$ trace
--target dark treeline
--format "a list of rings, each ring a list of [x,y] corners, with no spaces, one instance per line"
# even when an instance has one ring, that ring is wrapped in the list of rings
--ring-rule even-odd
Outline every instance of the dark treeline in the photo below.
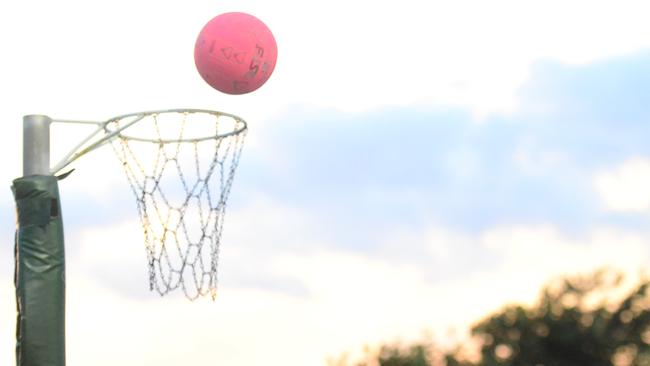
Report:
[[[334,366],[650,366],[650,281],[646,276],[633,287],[625,287],[624,275],[610,270],[601,270],[587,275],[561,278],[551,282],[542,289],[540,297],[534,306],[508,305],[477,322],[471,329],[472,339],[452,350],[441,350],[428,341],[408,345],[396,344],[386,344],[373,351],[368,350],[362,361],[348,361],[345,355],[328,363]]]

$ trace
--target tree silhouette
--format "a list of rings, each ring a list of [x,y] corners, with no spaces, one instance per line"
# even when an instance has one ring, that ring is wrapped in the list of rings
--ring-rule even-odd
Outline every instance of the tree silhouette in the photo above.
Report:
[[[620,301],[612,301],[610,294],[614,294],[622,284],[623,276],[606,271],[599,271],[592,275],[568,278],[544,289],[538,305],[532,308],[525,308],[521,306],[509,306],[484,320],[472,329],[472,333],[483,340],[481,350],[481,365],[546,365],[569,366],[581,365],[602,366],[615,364],[626,365],[650,365],[650,294],[648,281],[643,282]]]
[[[479,360],[468,361],[459,350],[443,353],[426,342],[405,347],[398,345],[383,345],[377,353],[367,355],[367,360],[354,364],[358,366],[588,366],[650,366],[650,280],[644,279],[631,289],[625,287],[624,277],[619,273],[608,270],[601,270],[588,275],[568,277],[554,281],[543,288],[540,298],[534,306],[509,305],[479,321],[472,329],[473,341],[477,343],[480,354]]]

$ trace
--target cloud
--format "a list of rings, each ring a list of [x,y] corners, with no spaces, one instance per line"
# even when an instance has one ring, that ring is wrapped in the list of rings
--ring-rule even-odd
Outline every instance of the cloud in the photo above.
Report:
[[[489,230],[481,235],[481,242],[491,251],[498,253],[496,256],[502,261],[501,269],[514,273],[518,272],[526,275],[525,281],[534,279],[543,280],[557,273],[587,272],[595,268],[609,266],[628,269],[631,273],[646,266],[650,258],[650,247],[647,233],[643,232],[621,230],[615,227],[602,227],[594,230],[584,236],[573,237],[559,231],[556,227],[549,225],[542,225],[531,227],[522,226],[506,227],[497,227]]]
[[[323,248],[333,245],[346,250],[374,255],[381,252],[381,244],[397,230],[419,233],[435,221],[442,227],[476,233],[501,225],[553,223],[573,232],[588,232],[598,226],[614,224],[641,229],[648,225],[643,215],[620,215],[620,211],[602,210],[602,184],[594,184],[594,176],[602,177],[603,172],[613,172],[625,161],[650,154],[648,146],[643,138],[648,114],[637,91],[650,87],[650,81],[633,75],[647,75],[648,53],[641,54],[613,59],[602,63],[578,67],[541,62],[521,95],[521,109],[513,114],[492,117],[478,124],[469,111],[458,108],[431,106],[388,108],[366,113],[342,113],[336,110],[292,109],[271,124],[251,128],[249,136],[252,146],[245,146],[230,198],[225,234],[260,252],[294,250],[313,246]],[[91,226],[123,221],[137,215],[131,191],[109,149],[81,163],[80,170],[61,183],[66,228],[72,232]],[[96,187],[84,177],[106,173],[114,165],[115,172]],[[271,247],[257,244],[261,237],[276,238]],[[242,273],[239,281],[251,284],[254,276]],[[621,106],[619,115],[610,114],[611,105]],[[279,287],[300,288],[277,279]],[[416,254],[422,245],[414,242],[409,247]],[[106,159],[106,164],[92,164],[96,158]]]
[[[596,175],[594,183],[604,206],[608,209],[617,212],[625,212],[640,213],[647,212],[650,207],[650,193],[648,189],[650,185],[650,160],[637,158],[628,160],[615,169],[608,171],[604,171]]]
[[[277,38],[281,47],[278,70],[288,88],[280,91],[282,96],[302,104],[348,111],[367,111],[384,106],[405,106],[420,102],[462,106],[479,115],[516,109],[516,90],[529,78],[532,63],[541,58],[566,63],[583,65],[614,55],[621,55],[650,45],[646,36],[649,27],[640,15],[647,10],[647,4],[635,1],[618,4],[604,2],[597,4],[580,1],[569,4],[553,1],[542,4],[524,3],[509,0],[486,3],[478,1],[462,1],[439,3],[425,3],[417,1],[378,4],[361,1],[354,4],[338,1],[318,5],[314,4],[290,5],[297,16],[276,26]],[[337,18],[336,25],[320,23]],[[601,27],[605,23],[618,26]]]
[[[507,302],[533,302],[537,297],[540,286],[558,273],[576,273],[607,265],[629,270],[647,266],[650,246],[648,234],[605,227],[586,236],[573,236],[553,226],[502,226],[489,229],[475,235],[433,226],[418,238],[412,235],[405,240],[399,240],[400,233],[394,234],[395,243],[403,243],[406,251],[410,239],[427,244],[429,267],[347,252],[332,246],[325,249],[310,247],[298,252],[268,250],[265,256],[267,268],[259,268],[260,276],[272,272],[275,276],[300,282],[308,291],[308,296],[297,296],[271,288],[247,287],[227,279],[223,281],[219,297],[215,303],[205,298],[191,304],[179,296],[160,298],[149,294],[144,283],[142,252],[138,244],[121,238],[118,232],[138,231],[137,225],[127,223],[110,234],[120,240],[103,243],[99,232],[88,231],[78,243],[86,248],[68,261],[68,333],[69,361],[75,364],[113,365],[126,357],[139,364],[198,362],[216,359],[234,365],[249,365],[261,362],[297,365],[322,363],[326,356],[357,349],[364,343],[418,338],[424,329],[433,329],[434,337],[444,343],[444,337],[450,328],[461,330],[456,336],[462,337],[467,326]],[[439,281],[432,281],[429,271],[439,260],[458,266],[466,275]],[[489,268],[475,268],[458,258],[469,256],[479,248],[497,258]],[[225,272],[236,272],[236,267],[245,266],[247,258],[224,255]],[[14,324],[13,308],[8,301],[1,316],[5,324]],[[120,351],[96,357],[103,345],[109,343]],[[6,326],[0,337],[10,344],[14,331]],[[0,290],[11,298],[12,287],[5,283]],[[101,278],[98,274],[108,269],[114,278]],[[124,291],[124,285],[140,293],[139,297]],[[87,334],[93,334],[90,344]]]
[[[375,253],[379,238],[384,238],[396,227],[417,232],[434,220],[443,226],[475,232],[503,224],[557,223],[566,229],[588,231],[594,226],[613,222],[640,227],[645,224],[641,218],[616,216],[601,210],[599,193],[592,180],[595,173],[612,169],[632,157],[650,155],[650,151],[643,137],[648,116],[645,94],[638,92],[650,87],[648,53],[640,53],[579,67],[550,62],[540,62],[520,95],[521,108],[515,113],[493,116],[478,124],[467,109],[426,105],[415,107],[388,107],[365,113],[345,113],[329,109],[294,108],[264,126],[251,126],[251,148],[245,147],[230,199],[230,213],[257,206],[265,214],[249,221],[258,225],[276,226],[276,231],[302,227],[307,239],[293,239],[290,234],[275,243],[276,248],[296,248],[300,240],[316,246],[335,245],[348,250]],[[110,152],[106,150],[80,163],[80,170],[61,183],[67,228],[75,231],[85,226],[119,222],[136,215],[132,195]],[[91,184],[84,176],[101,174],[108,171],[109,164],[115,166],[114,174]],[[265,202],[281,203],[279,212],[265,207]]]

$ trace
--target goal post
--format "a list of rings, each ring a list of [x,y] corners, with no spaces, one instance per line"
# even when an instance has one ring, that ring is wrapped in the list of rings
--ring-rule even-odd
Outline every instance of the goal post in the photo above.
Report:
[[[17,228],[15,240],[15,283],[17,308],[16,351],[16,366],[40,366],[44,365],[65,366],[65,264],[63,228],[57,178],[49,173],[49,128],[51,121],[47,116],[24,116],[23,123],[23,176],[13,181],[12,189],[16,205],[17,219]]]
[[[172,109],[125,114],[102,122],[54,119],[41,115],[31,115],[23,117],[23,177],[14,180],[12,186],[18,219],[15,240],[15,283],[17,310],[16,366],[65,366],[65,255],[61,204],[59,198],[58,181],[70,173],[57,175],[74,161],[105,145],[111,145],[125,173],[132,192],[142,227],[149,274],[149,289],[163,296],[174,290],[181,291],[190,301],[205,296],[217,298],[217,271],[226,205],[247,132],[247,124],[243,119],[228,113],[198,109]],[[59,162],[50,167],[50,126],[54,123],[80,124],[94,126],[93,132],[80,142]]]

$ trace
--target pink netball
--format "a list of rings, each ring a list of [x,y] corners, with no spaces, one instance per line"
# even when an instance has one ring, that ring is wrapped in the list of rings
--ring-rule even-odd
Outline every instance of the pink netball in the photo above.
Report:
[[[194,57],[197,70],[204,80],[212,87],[224,93],[236,95],[252,92],[262,86],[269,78],[274,70],[277,57],[277,47],[275,39],[268,27],[261,21],[252,15],[240,12],[231,12],[219,15],[210,20],[202,29],[195,44]]]

